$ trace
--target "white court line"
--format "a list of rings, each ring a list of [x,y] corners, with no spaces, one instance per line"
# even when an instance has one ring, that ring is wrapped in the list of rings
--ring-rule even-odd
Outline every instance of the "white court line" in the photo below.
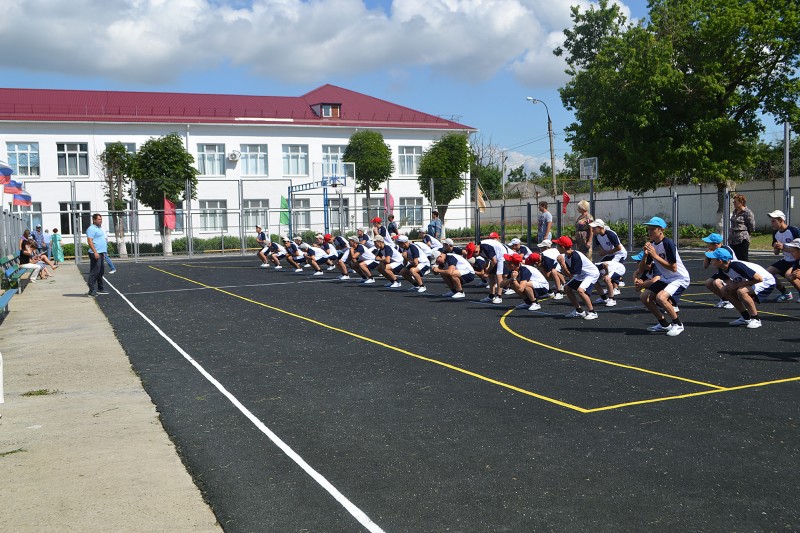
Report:
[[[382,529],[376,524],[362,511],[346,498],[343,494],[307,463],[251,412],[232,394],[185,351],[167,335],[151,320],[137,308],[112,284],[107,281],[105,282],[139,315],[161,336],[170,344],[213,385],[244,415],[278,447],[342,505],[350,514],[370,532],[383,533]]]

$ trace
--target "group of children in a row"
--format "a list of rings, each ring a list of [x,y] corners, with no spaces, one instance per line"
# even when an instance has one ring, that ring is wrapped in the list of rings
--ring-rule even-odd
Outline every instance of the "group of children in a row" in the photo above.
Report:
[[[568,236],[540,242],[534,252],[515,238],[505,245],[496,232],[477,244],[471,242],[462,248],[449,239],[441,241],[421,230],[419,242],[413,242],[405,235],[390,234],[376,217],[369,232],[359,228],[356,234],[347,238],[318,234],[313,244],[283,236],[282,243],[268,242],[260,226],[256,227],[262,248],[258,253],[264,267],[282,268],[282,258],[298,272],[310,267],[316,276],[324,275],[323,268],[340,271],[339,280],[349,280],[351,271],[360,276],[363,284],[375,284],[374,271],[386,279],[386,288],[402,288],[401,278],[412,284],[410,291],[425,292],[424,276],[429,272],[439,275],[450,290],[442,296],[458,299],[465,299],[464,286],[473,282],[489,288],[489,295],[481,301],[501,304],[503,295],[516,294],[524,301],[516,307],[533,311],[541,309],[542,298],[562,299],[565,294],[574,308],[567,316],[592,320],[598,318],[593,304],[615,306],[626,267],[627,253],[617,234],[599,218],[591,223],[594,248],[602,251],[602,259],[596,263],[575,248]],[[712,234],[703,239],[708,245],[704,267],[715,266],[719,271],[706,282],[706,287],[721,298],[718,307],[735,308],[742,316],[730,324],[756,328],[761,326],[756,307],[776,286],[781,293],[778,300],[789,300],[793,297],[776,278],[780,274],[800,291],[800,230],[786,224],[783,212],[770,213],[774,231],[773,247],[776,255],[783,254],[783,258],[766,269],[753,263],[737,261],[730,247],[723,246],[721,235]],[[685,330],[678,314],[678,299],[690,283],[689,274],[680,257],[675,243],[665,235],[666,223],[662,218],[654,217],[647,221],[648,241],[640,252],[632,257],[638,264],[632,279],[642,302],[658,321],[649,331],[675,336]],[[593,288],[599,295],[593,302],[590,296]]]

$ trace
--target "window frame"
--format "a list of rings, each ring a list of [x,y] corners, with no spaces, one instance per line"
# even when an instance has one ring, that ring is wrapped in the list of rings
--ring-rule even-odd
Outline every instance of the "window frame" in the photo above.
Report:
[[[219,143],[197,143],[197,167],[199,175],[213,177],[224,177],[226,170],[226,151],[225,144]],[[214,151],[206,151],[210,147],[214,147]],[[218,170],[218,173],[211,173],[208,171],[215,171]],[[218,164],[219,168],[215,168]]]
[[[400,197],[397,206],[397,214],[398,222],[403,226],[422,226],[423,222],[423,197]],[[409,211],[413,212],[413,218],[408,216]],[[409,203],[410,199],[414,203]]]
[[[419,165],[422,155],[422,146],[398,146],[398,175],[405,176],[415,176],[419,175]],[[413,172],[409,172],[409,170],[413,170]],[[413,150],[410,153],[409,150]]]
[[[84,142],[56,142],[57,164],[57,177],[89,177],[89,167],[88,162],[89,160],[88,143]],[[74,159],[75,165],[75,173],[70,173],[70,162]]]
[[[282,170],[284,176],[309,176],[309,146],[306,144],[282,144]],[[291,172],[296,169],[296,173]]]
[[[267,144],[240,144],[240,170],[241,176],[248,177],[252,176],[265,177],[269,177],[269,150]],[[250,170],[250,165],[256,165],[256,173]],[[249,151],[253,148],[258,148],[255,152]],[[263,168],[263,172],[257,172]]]
[[[39,142],[22,142],[10,141],[6,143],[8,163],[14,169],[16,174],[20,177],[31,178],[37,178],[41,176]],[[19,160],[19,156],[24,156],[27,160],[27,164],[22,167]],[[31,155],[35,155],[35,164],[31,165]],[[22,144],[28,148],[22,150],[19,149]],[[21,171],[22,168],[27,168],[26,172]],[[35,169],[35,173],[31,173],[31,169]]]
[[[228,232],[228,215],[227,200],[221,199],[205,199],[198,201],[198,206],[200,217],[200,231],[210,233]],[[212,202],[218,203],[213,208],[208,205]]]

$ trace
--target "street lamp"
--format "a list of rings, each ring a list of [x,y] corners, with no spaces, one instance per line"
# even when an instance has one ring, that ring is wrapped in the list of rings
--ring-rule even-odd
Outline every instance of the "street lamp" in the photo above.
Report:
[[[556,175],[555,166],[555,158],[554,154],[552,122],[547,104],[544,101],[530,97],[525,98],[533,104],[539,103],[544,105],[546,109],[548,121],[548,131],[550,147],[551,169],[552,175],[553,195],[557,195]]]

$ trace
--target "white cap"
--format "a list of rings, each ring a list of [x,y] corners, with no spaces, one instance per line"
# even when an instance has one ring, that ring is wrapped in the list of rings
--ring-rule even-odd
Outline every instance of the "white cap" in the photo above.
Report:
[[[544,240],[538,243],[538,247],[543,248],[547,248],[552,247],[552,241],[547,239]]]
[[[405,235],[401,235],[397,237],[397,242],[409,242],[409,240],[407,236]]]
[[[286,242],[287,241],[291,241],[291,239],[287,236],[289,235],[285,235],[283,236],[282,237],[282,241]]]
[[[304,250],[308,250],[309,249],[309,245],[307,243],[303,243],[300,245],[300,249]]]
[[[354,241],[358,242],[359,241],[359,237],[356,235],[352,235],[348,237],[348,240]]]
[[[800,249],[800,238],[796,238],[791,241],[787,243],[784,244],[784,248],[796,248]]]
[[[375,235],[372,240],[376,242],[384,242],[385,240],[383,236],[381,235]]]
[[[601,218],[600,220],[599,218],[588,224],[591,227],[605,227],[605,223]]]
[[[521,244],[521,240],[517,238],[513,238],[509,243],[509,245],[514,245]]]
[[[452,239],[448,238],[442,242],[451,246],[455,245],[454,244],[454,241]]]
[[[767,215],[771,218],[779,218],[785,220],[786,220],[786,216],[783,212],[779,210],[776,210],[772,212]]]

